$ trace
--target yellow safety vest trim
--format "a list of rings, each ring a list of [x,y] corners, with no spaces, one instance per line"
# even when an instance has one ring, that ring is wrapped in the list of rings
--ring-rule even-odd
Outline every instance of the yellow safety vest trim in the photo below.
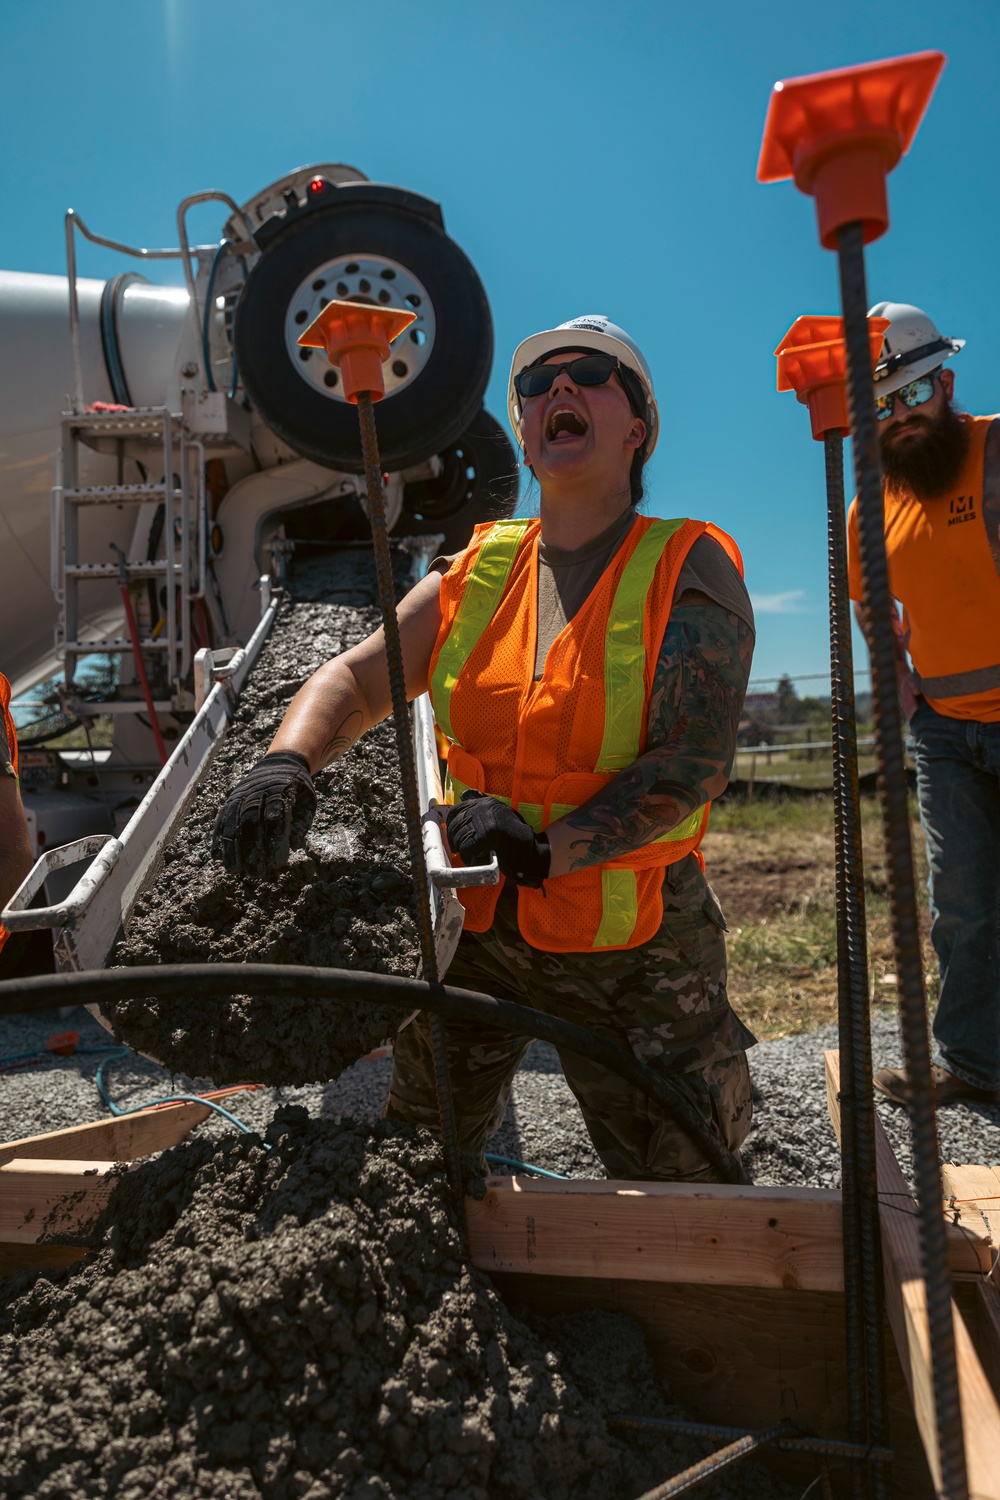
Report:
[[[699,808],[680,824],[650,843],[663,843],[686,840],[695,836],[699,830],[703,808]],[[544,805],[519,802],[517,810],[534,831],[540,833],[543,829]],[[446,804],[457,804],[468,787],[450,772],[446,772],[445,798]],[[550,808],[550,822],[555,822],[576,810],[580,804],[561,804],[553,803]],[[492,792],[494,799],[510,806],[512,799]]]
[[[438,726],[451,741],[457,743],[450,717],[451,696],[460,674],[493,616],[503,594],[521,543],[531,521],[525,520],[497,522],[482,544],[464,588],[460,604],[450,632],[441,649],[430,686]]]
[[[606,869],[601,870],[603,913],[593,944],[594,948],[624,947],[628,944],[638,918],[637,885],[634,871],[626,869]]]
[[[605,722],[601,751],[595,770],[602,773],[619,771],[634,763],[638,757],[645,701],[645,678],[646,656],[644,636],[645,604],[657,565],[670,538],[685,524],[684,518],[654,521],[635,548],[624,569],[615,594],[607,625],[605,647]]]

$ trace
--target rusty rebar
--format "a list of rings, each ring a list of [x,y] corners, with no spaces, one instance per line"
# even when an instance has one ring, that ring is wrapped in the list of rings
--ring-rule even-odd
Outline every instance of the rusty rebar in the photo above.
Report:
[[[685,1419],[655,1418],[620,1413],[607,1419],[609,1427],[630,1430],[667,1433],[711,1440],[732,1441],[750,1435],[744,1428],[696,1422]],[[894,1452],[889,1448],[819,1437],[800,1432],[790,1422],[787,1434],[774,1439],[774,1445],[782,1450],[852,1459],[872,1460],[881,1463],[891,1462]]]
[[[368,504],[383,625],[408,843],[417,899],[417,920],[423,976],[432,990],[440,987],[421,823],[421,816],[391,559],[384,502],[383,480],[371,392],[358,392],[357,403]],[[440,1016],[431,1012],[430,1021],[434,1071],[445,1160],[449,1182],[457,1198],[462,1197],[463,1181],[458,1129],[451,1086],[444,1024]]]
[[[638,1500],[672,1500],[676,1496],[687,1493],[749,1455],[773,1443],[784,1434],[794,1431],[794,1425],[785,1419],[757,1433],[744,1433],[728,1444],[675,1476],[643,1494]]]
[[[835,429],[825,434],[831,658],[831,694],[838,984],[838,1022],[841,1063],[842,1205],[848,1417],[849,1436],[857,1445],[885,1445],[888,1429],[885,1383],[884,1304],[875,1148],[875,1124],[868,989],[868,966],[854,684],[844,502],[843,434]],[[883,1466],[855,1462],[850,1467],[855,1500],[885,1500],[889,1489]]]
[[[967,1500],[968,1488],[944,1217],[941,1212],[942,1188],[909,816],[909,805],[897,680],[893,598],[890,589],[884,531],[884,509],[867,314],[867,295],[862,224],[856,221],[837,230],[837,249],[848,368],[848,391],[858,506],[859,547],[871,660],[875,737],[903,1054],[907,1077],[920,1245],[927,1308],[936,1429],[943,1500]]]

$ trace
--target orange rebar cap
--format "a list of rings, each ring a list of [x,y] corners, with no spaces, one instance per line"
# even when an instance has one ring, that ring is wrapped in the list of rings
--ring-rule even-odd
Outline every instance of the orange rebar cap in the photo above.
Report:
[[[799,401],[809,407],[813,439],[821,440],[830,432],[840,430],[846,434],[850,429],[846,390],[846,351],[843,317],[829,315],[803,315],[795,321],[774,351],[777,358],[777,388],[779,392],[794,390]],[[873,369],[878,359],[889,320],[881,318],[868,318],[869,336]]]
[[[332,299],[297,340],[298,345],[323,349],[329,361],[340,369],[343,396],[356,405],[359,392],[368,391],[375,402],[385,395],[382,365],[390,356],[390,345],[416,318],[414,311]]]
[[[800,190],[815,197],[821,244],[835,250],[837,230],[851,222],[862,222],[865,244],[881,236],[889,225],[885,178],[910,146],[946,60],[942,52],[930,51],[777,82],[771,95],[757,171],[758,181],[765,183],[793,178]]]

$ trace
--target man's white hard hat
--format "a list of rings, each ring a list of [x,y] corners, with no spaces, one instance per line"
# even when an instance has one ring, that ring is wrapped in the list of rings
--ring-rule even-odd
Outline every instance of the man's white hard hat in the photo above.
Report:
[[[584,315],[564,323],[555,328],[537,333],[522,341],[515,350],[510,371],[508,393],[508,411],[512,427],[519,444],[523,448],[520,399],[514,384],[515,375],[546,356],[564,350],[593,349],[613,355],[639,378],[645,395],[648,409],[646,459],[652,455],[659,435],[659,416],[649,366],[633,339],[605,315]]]
[[[931,318],[917,306],[884,301],[874,304],[867,316],[888,319],[891,326],[885,332],[883,346],[874,374],[876,395],[888,394],[937,367],[964,347],[966,341],[942,336]]]

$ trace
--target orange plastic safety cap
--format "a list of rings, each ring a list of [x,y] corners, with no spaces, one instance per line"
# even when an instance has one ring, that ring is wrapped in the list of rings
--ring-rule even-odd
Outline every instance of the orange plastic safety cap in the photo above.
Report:
[[[774,182],[792,177],[802,191],[815,197],[821,244],[834,250],[838,229],[849,223],[862,221],[866,243],[884,234],[889,222],[885,177],[909,148],[946,60],[942,52],[930,51],[778,82],[771,95],[757,173],[759,182]]]
[[[390,344],[417,318],[413,311],[332,299],[298,339],[298,345],[323,349],[330,363],[340,368],[343,396],[356,405],[359,391],[368,391],[376,402],[384,396],[383,364],[390,356]]]
[[[820,441],[829,431],[849,431],[849,423],[846,392],[846,347],[843,335],[843,318],[824,315],[807,315],[797,319],[775,351],[777,358],[777,391],[795,390],[798,400],[809,407],[813,437]],[[881,351],[885,330],[890,326],[887,319],[869,318],[870,356],[874,367]],[[816,342],[803,342],[805,337],[815,333],[827,336]]]

